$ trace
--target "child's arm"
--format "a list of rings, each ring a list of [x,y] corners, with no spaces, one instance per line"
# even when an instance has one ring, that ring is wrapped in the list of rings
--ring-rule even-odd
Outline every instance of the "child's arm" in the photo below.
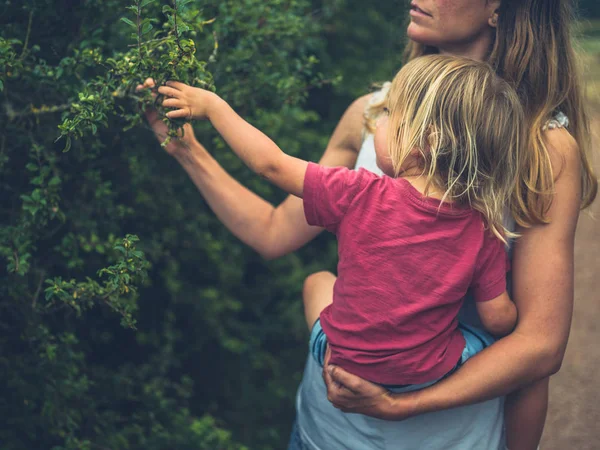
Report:
[[[191,87],[182,83],[169,81],[166,86],[162,86],[157,90],[167,97],[163,102],[163,106],[177,109],[166,114],[170,118],[208,119],[237,155],[252,170],[287,192],[302,198],[304,181],[308,162],[285,154],[270,138],[244,120],[223,100],[214,93],[201,89]]]
[[[476,302],[477,310],[482,323],[485,329],[492,334],[498,337],[502,337],[512,332],[516,325],[517,319],[517,311],[516,306],[511,300],[506,291],[499,296],[489,301]]]

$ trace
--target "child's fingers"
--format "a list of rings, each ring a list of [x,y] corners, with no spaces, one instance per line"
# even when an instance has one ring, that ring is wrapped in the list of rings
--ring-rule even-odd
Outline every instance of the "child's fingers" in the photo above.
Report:
[[[168,98],[163,101],[162,106],[164,107],[175,108],[180,109],[185,107],[185,106],[184,102],[179,99],[175,98]]]
[[[155,83],[153,79],[151,78],[147,78],[144,82],[143,86],[147,88],[151,88],[155,87]]]
[[[180,82],[174,81],[168,81],[167,80],[166,85],[174,88],[180,90],[182,90],[188,87],[186,84]]]
[[[158,92],[168,97],[173,97],[177,98],[181,95],[181,91],[172,88],[167,86],[162,86],[158,88]]]
[[[166,116],[171,119],[180,118],[190,118],[191,116],[191,111],[188,107],[184,109],[180,109],[168,112]]]
[[[144,82],[143,84],[138,84],[136,87],[136,91],[140,91],[144,89],[151,89],[155,87],[155,83],[153,79],[151,78],[147,78]]]

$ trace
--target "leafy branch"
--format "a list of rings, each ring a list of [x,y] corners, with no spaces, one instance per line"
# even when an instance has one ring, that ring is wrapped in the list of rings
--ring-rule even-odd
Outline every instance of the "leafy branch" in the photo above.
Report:
[[[45,310],[53,310],[60,306],[67,306],[71,308],[79,315],[83,312],[92,308],[95,303],[101,302],[122,316],[122,325],[135,329],[135,321],[133,314],[137,308],[137,285],[145,280],[147,274],[148,264],[143,253],[136,249],[135,244],[140,240],[134,235],[128,235],[119,242],[115,242],[113,249],[120,256],[114,265],[98,270],[98,276],[105,279],[101,282],[88,277],[85,281],[65,280],[59,277],[46,281],[47,286],[45,290]]]
[[[109,58],[99,57],[98,65],[107,68],[105,73],[85,85],[78,95],[78,100],[72,102],[69,113],[59,126],[60,134],[59,139],[66,138],[65,152],[70,149],[72,138],[81,138],[87,135],[95,135],[100,126],[107,126],[109,116],[119,109],[123,112],[117,114],[126,121],[125,130],[141,122],[141,112],[150,107],[157,107],[161,113],[160,98],[156,102],[149,92],[136,93],[135,89],[140,82],[148,77],[154,78],[158,86],[169,80],[176,80],[214,90],[212,75],[206,68],[207,62],[196,59],[196,48],[194,40],[185,36],[203,31],[203,26],[212,22],[211,20],[199,22],[194,27],[182,17],[181,9],[192,0],[173,0],[172,5],[164,5],[161,12],[167,17],[167,21],[160,30],[153,31],[157,19],[142,17],[143,9],[157,0],[136,0],[134,4],[126,8],[135,15],[134,20],[124,16],[120,20],[133,29],[132,37],[137,41],[129,50]],[[166,145],[169,139],[177,135],[178,131],[186,121],[165,119],[169,129]],[[116,104],[122,99],[133,101],[133,105]],[[135,110],[136,114],[125,113],[129,110]],[[209,57],[214,57],[216,50]]]

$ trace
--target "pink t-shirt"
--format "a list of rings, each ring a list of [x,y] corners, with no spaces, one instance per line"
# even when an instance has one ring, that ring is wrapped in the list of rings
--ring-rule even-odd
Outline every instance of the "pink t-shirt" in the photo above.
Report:
[[[321,323],[331,349],[331,362],[354,374],[377,383],[391,385],[418,384],[436,380],[450,371],[459,360],[466,342],[457,327],[457,317],[467,290],[471,290],[477,302],[494,299],[506,291],[507,256],[502,242],[485,229],[482,215],[473,209],[460,207],[424,196],[404,178],[381,177],[363,169],[355,171],[344,168],[329,168],[309,163],[304,182],[304,209],[308,224],[324,227],[337,235],[339,256],[338,277],[334,287],[333,303],[321,313]]]

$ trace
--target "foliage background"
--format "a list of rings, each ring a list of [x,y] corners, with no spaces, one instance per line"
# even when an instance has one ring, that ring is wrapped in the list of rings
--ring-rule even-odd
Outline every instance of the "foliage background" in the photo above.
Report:
[[[385,1],[369,5],[359,0],[178,0],[179,32],[173,35],[172,1],[142,1],[142,18],[153,25],[143,40],[164,39],[163,46],[147,44],[158,53],[137,59],[135,29],[121,17],[136,22],[131,0],[0,0],[0,267],[0,445],[3,450],[38,449],[283,449],[293,420],[293,401],[306,353],[306,334],[300,300],[301,283],[307,273],[336,265],[335,244],[326,234],[295,254],[267,263],[236,240],[216,219],[178,165],[165,154],[139,118],[141,100],[132,87],[146,75],[213,81],[219,93],[289,152],[317,160],[342,112],[355,97],[368,92],[372,83],[389,79],[400,65],[405,2]],[[275,204],[284,196],[248,172],[207,126],[196,125],[197,134],[234,177]],[[193,45],[198,59],[182,58],[177,46]],[[595,2],[585,2],[587,15],[600,14]]]
[[[307,351],[300,297],[301,280],[311,271],[335,265],[335,246],[326,235],[300,253],[267,263],[231,236],[216,220],[180,167],[164,153],[139,116],[140,101],[131,89],[145,76],[214,81],[219,93],[290,152],[317,159],[336,120],[353,97],[368,91],[370,82],[388,78],[397,66],[400,30],[389,18],[402,16],[392,4],[364,11],[357,0],[209,0],[198,2],[178,0],[180,45],[187,46],[193,39],[198,61],[182,58],[174,39],[172,1],[93,0],[0,1],[0,255],[4,259],[0,269],[0,414],[0,449],[165,449],[283,448],[293,419],[293,399]],[[277,203],[283,196],[240,165],[208,127],[199,125],[197,134],[232,174],[256,192]],[[148,43],[138,55],[136,6],[142,6],[142,35],[142,43],[161,38],[160,46]],[[342,73],[351,74],[346,82],[333,85]],[[374,59],[380,69],[373,73]]]

